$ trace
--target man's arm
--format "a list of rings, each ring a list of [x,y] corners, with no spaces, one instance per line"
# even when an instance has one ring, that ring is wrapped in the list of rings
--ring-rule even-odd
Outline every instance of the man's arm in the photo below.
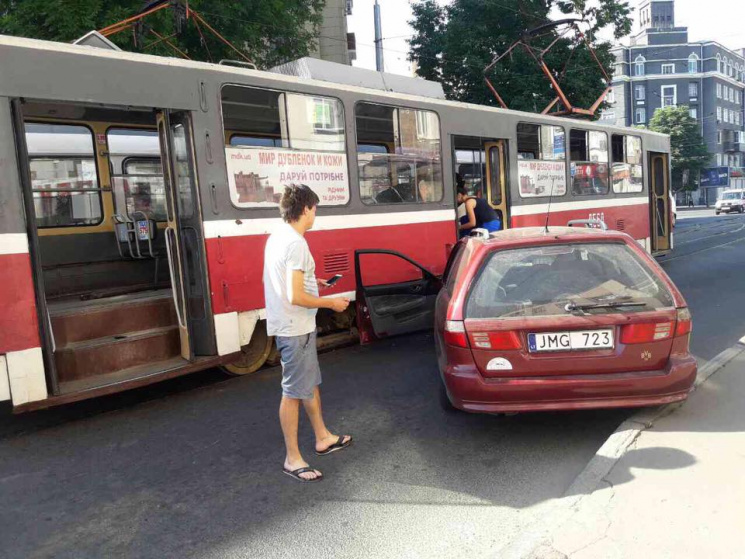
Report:
[[[348,299],[339,297],[333,298],[323,298],[314,296],[307,293],[304,286],[304,272],[301,270],[292,270],[292,288],[290,300],[291,304],[307,308],[326,308],[334,310],[336,312],[341,312],[345,310],[349,303]]]

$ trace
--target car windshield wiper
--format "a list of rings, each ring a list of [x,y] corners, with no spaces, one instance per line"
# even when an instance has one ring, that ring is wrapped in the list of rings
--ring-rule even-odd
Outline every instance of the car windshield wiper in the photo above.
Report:
[[[642,307],[647,306],[647,303],[641,302],[607,302],[605,303],[599,303],[579,305],[572,303],[568,303],[565,307],[566,312],[586,311],[588,310],[609,308],[613,309],[617,308],[638,307]]]

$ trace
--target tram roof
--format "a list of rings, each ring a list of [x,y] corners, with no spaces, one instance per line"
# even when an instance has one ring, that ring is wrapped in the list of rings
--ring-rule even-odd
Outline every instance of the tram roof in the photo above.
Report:
[[[190,69],[222,74],[228,83],[231,76],[255,76],[287,84],[311,84],[317,87],[346,92],[357,92],[363,94],[373,94],[379,97],[386,97],[399,102],[407,100],[431,105],[496,113],[534,120],[538,119],[548,124],[565,125],[569,122],[618,131],[627,134],[630,128],[603,124],[596,121],[589,122],[514,110],[397,92],[392,92],[346,84],[297,77],[268,71],[168,57],[157,56],[126,51],[117,51],[83,45],[79,45],[4,35],[0,35],[0,50],[3,46],[27,49],[38,52],[68,53],[89,57],[136,62],[164,67]],[[634,134],[656,136],[667,139],[668,135],[647,130],[634,128]],[[4,57],[0,55],[0,69],[2,66]]]

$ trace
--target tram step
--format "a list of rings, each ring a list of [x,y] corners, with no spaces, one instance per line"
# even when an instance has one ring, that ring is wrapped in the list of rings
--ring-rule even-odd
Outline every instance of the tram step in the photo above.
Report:
[[[67,382],[107,374],[155,361],[170,359],[180,354],[180,339],[177,325],[130,332],[70,343],[64,346],[58,346],[54,356],[59,382]]]
[[[170,290],[165,291],[125,295],[85,302],[75,301],[60,304],[56,303],[50,306],[50,315],[55,344],[59,347],[82,341],[123,334],[145,328],[158,328],[177,325],[177,321]]]

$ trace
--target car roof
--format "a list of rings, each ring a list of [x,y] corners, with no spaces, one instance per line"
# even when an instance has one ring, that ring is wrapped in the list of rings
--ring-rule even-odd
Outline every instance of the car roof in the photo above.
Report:
[[[545,227],[525,227],[503,230],[491,234],[489,239],[476,239],[488,247],[499,246],[505,243],[517,242],[522,243],[533,240],[551,242],[562,239],[574,241],[588,240],[594,242],[601,240],[606,240],[610,242],[627,241],[630,237],[624,233],[596,228],[581,227],[549,226],[547,230]]]

